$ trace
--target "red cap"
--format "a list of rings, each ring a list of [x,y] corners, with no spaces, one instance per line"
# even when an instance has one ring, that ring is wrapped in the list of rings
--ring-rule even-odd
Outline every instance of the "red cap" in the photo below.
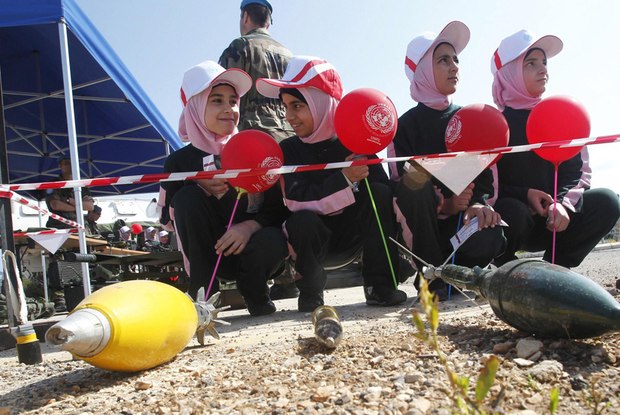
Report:
[[[295,56],[289,62],[282,79],[278,80],[274,79],[262,78],[258,79],[256,83],[256,87],[259,93],[270,98],[279,98],[280,88],[295,88],[314,87],[339,100],[342,98],[343,90],[341,80],[339,75],[333,66],[328,62],[320,58],[308,56]]]

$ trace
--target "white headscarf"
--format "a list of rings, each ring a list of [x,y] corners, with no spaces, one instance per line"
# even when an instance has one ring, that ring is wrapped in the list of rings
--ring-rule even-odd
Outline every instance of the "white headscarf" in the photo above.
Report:
[[[429,49],[420,60],[413,75],[410,86],[410,94],[413,100],[424,104],[429,107],[440,111],[448,108],[452,101],[452,95],[447,96],[440,93],[436,86],[433,69],[433,61],[432,57],[434,50]]]
[[[212,132],[205,126],[204,116],[209,96],[212,89],[216,86],[224,84],[222,83],[209,87],[200,93],[191,97],[184,108],[180,116],[178,132],[182,141],[189,141],[193,146],[210,154],[219,155],[223,147],[232,136],[238,132],[237,128],[229,135],[219,135]]]

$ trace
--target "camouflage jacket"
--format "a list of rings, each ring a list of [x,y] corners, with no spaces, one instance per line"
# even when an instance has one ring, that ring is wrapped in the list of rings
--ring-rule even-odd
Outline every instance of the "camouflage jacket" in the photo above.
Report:
[[[251,31],[246,35],[233,40],[229,47],[222,54],[218,63],[225,68],[238,68],[243,70],[251,76],[254,82],[259,78],[281,79],[292,55],[290,51],[271,37],[266,29],[260,28]],[[295,134],[285,119],[285,112],[284,107],[279,99],[273,99],[262,96],[254,86],[241,98],[240,107],[240,117],[239,130],[256,129],[267,132],[279,141]]]
[[[61,188],[59,189],[47,189],[45,195],[45,199],[48,210],[53,213],[73,221],[77,221],[77,215],[75,211],[71,212],[67,211],[59,211],[52,209],[50,202],[52,199],[63,201],[74,198],[74,188]],[[49,216],[46,226],[61,229],[71,228],[71,226]],[[86,187],[81,187],[82,195],[82,199],[91,198],[92,200],[90,189]],[[61,176],[58,176],[54,181],[62,181],[67,180]]]
[[[30,321],[41,318],[46,318],[55,315],[54,302],[46,302],[44,298],[40,297],[27,297],[26,300],[28,319]],[[5,294],[0,294],[0,324],[4,324],[8,323],[8,309]]]

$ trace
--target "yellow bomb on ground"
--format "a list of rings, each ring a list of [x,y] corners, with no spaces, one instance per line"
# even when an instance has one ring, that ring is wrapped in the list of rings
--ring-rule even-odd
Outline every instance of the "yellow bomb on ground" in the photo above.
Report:
[[[46,334],[46,341],[59,345],[64,350],[71,352],[74,356],[100,368],[114,371],[133,372],[151,368],[169,361],[185,348],[197,330],[198,318],[195,306],[189,297],[176,288],[160,282],[143,280],[135,280],[116,283],[96,291],[81,301],[66,319],[51,327]]]

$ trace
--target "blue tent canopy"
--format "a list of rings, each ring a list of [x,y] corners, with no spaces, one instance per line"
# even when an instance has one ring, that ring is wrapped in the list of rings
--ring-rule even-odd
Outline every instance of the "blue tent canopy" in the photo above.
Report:
[[[107,43],[73,0],[0,0],[0,73],[4,107],[6,147],[8,154],[9,184],[52,181],[59,175],[58,156],[70,155],[59,29],[58,23],[64,21],[67,27],[75,119],[81,178],[128,176],[162,172],[164,161],[168,153],[182,147],[179,138]],[[94,195],[138,193],[156,191],[158,184],[97,187],[91,189]]]

